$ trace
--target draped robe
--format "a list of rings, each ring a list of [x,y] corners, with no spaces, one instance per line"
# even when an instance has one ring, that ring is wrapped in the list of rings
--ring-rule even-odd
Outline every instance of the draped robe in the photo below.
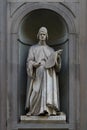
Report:
[[[27,83],[27,89],[26,104],[25,108],[28,109],[29,114],[32,115],[46,115],[44,114],[53,115],[57,115],[59,110],[60,110],[59,95],[59,87],[58,74],[56,73],[57,69],[59,71],[61,67],[59,64],[55,64],[51,67],[46,68],[45,66],[47,61],[52,53],[54,53],[54,50],[50,47],[47,45],[40,45],[38,44],[31,47],[30,47],[28,56],[27,61],[27,67],[28,81],[31,81]],[[41,65],[37,68],[36,69],[33,67],[34,63],[41,63]],[[51,62],[50,64],[52,64]]]

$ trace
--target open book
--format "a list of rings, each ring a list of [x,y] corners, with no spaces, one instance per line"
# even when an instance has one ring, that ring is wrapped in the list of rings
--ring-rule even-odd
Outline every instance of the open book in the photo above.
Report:
[[[61,55],[63,50],[61,49],[59,50],[54,52],[50,55],[46,61],[45,68],[50,68],[55,66],[55,64],[59,64],[60,60],[61,60],[60,55]]]

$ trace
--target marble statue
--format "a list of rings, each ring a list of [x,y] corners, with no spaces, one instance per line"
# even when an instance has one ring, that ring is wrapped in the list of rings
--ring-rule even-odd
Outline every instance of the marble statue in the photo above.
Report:
[[[59,94],[59,89],[58,72],[60,71],[61,67],[61,56],[62,50],[54,51],[53,48],[49,47],[46,43],[46,41],[48,38],[48,32],[46,28],[47,27],[41,27],[38,32],[37,37],[39,40],[38,44],[34,45],[30,47],[28,56],[27,61],[27,70],[28,80],[31,81],[27,83],[27,92],[26,101],[26,105],[25,107],[28,111],[26,115],[29,116],[35,116],[44,115],[42,116],[49,115],[58,115],[59,111],[60,111]]]

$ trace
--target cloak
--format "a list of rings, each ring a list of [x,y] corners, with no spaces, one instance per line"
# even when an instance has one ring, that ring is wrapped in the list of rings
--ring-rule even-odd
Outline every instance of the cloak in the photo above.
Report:
[[[56,52],[50,47],[46,45],[35,45],[30,48],[27,60],[27,70],[28,76],[27,89],[26,104],[25,108],[29,110],[28,115],[36,115],[47,114],[51,115],[52,114],[56,115],[60,109],[59,96],[59,87],[58,74],[55,72],[58,71],[58,73],[61,67],[61,58],[57,50]],[[33,67],[34,63],[41,63],[41,65],[36,69]]]

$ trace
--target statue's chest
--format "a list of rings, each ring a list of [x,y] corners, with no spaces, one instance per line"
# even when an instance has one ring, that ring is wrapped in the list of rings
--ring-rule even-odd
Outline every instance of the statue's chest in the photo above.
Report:
[[[38,47],[35,49],[35,58],[36,60],[47,59],[50,54],[51,54],[50,50],[46,47],[42,46]]]

